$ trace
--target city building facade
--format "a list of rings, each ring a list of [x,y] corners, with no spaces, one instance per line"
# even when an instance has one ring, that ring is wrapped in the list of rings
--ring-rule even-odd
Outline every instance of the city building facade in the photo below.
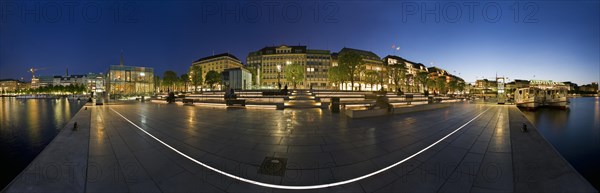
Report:
[[[145,67],[128,66],[120,65],[111,65],[109,68],[109,72],[106,79],[107,80],[106,89],[111,96],[138,96],[149,95],[154,92],[154,72],[153,68]]]
[[[285,73],[286,67],[293,64],[297,64],[302,66],[304,70],[304,80],[297,84],[297,88],[307,88],[322,89],[329,88],[328,74],[328,70],[331,65],[331,55],[330,51],[326,50],[307,49],[307,46],[292,46],[283,45],[279,46],[265,47],[257,51],[249,53],[246,61],[248,66],[257,70],[257,76],[259,80],[256,84],[266,88],[277,88],[286,85],[292,85],[286,79]]]
[[[87,73],[89,74],[85,75],[87,80],[86,85],[86,87],[88,91],[89,92],[98,93],[96,94],[104,93],[106,90],[106,86],[105,75],[102,73]]]
[[[49,85],[56,86],[60,86],[81,85],[87,85],[87,76],[85,75],[70,75],[68,76],[57,75],[53,76],[39,76],[35,78],[36,86],[37,88],[42,87],[51,86]]]
[[[590,93],[595,93],[599,92],[599,90],[598,83],[596,82],[591,82],[593,83],[579,86],[579,91]]]
[[[210,71],[215,71],[218,73],[222,73],[224,70],[232,68],[241,68],[244,66],[239,59],[233,55],[228,53],[223,53],[216,55],[210,56],[199,59],[193,62],[191,66],[188,74],[192,77],[193,73],[192,67],[196,66],[200,66],[202,70],[202,75],[203,80],[206,80],[206,74]],[[193,87],[189,87],[192,89],[193,91]]]
[[[498,85],[496,80],[480,79],[481,80],[476,80],[476,81],[472,88],[470,89],[470,93],[476,96],[484,97],[495,97],[497,94]]]
[[[6,93],[14,93],[24,91],[30,88],[30,83],[25,82],[13,79],[3,79],[1,80],[0,81],[0,92],[1,94]]]
[[[413,62],[405,59],[401,57],[393,55],[389,55],[383,58],[383,63],[388,67],[393,67],[396,65],[404,65],[406,72],[405,76],[405,80],[407,87],[405,90],[409,92],[423,92],[424,85],[417,80],[418,73],[423,72],[428,72],[426,66],[420,63]],[[392,83],[392,81],[388,81],[388,84]]]

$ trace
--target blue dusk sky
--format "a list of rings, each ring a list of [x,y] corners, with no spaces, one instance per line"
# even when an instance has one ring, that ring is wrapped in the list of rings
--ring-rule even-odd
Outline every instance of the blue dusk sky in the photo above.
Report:
[[[327,49],[337,53],[343,46],[372,51],[381,57],[392,54],[430,66],[436,66],[462,77],[468,82],[485,77],[506,76],[510,79],[534,79],[575,82],[582,85],[600,81],[600,1],[443,1],[439,2],[431,1],[281,1],[131,1],[127,2],[109,1],[35,1],[31,2],[4,0],[0,2],[0,79],[10,78],[30,80],[29,67],[46,68],[37,72],[38,75],[62,75],[68,67],[70,74],[84,74],[90,72],[106,72],[109,65],[118,65],[120,52],[124,51],[125,65],[154,67],[156,74],[161,75],[166,70],[175,70],[178,74],[185,73],[193,61],[203,57],[226,52],[232,53],[245,63],[247,54],[267,46],[280,45],[307,45],[309,49]],[[391,47],[399,45],[400,51]]]

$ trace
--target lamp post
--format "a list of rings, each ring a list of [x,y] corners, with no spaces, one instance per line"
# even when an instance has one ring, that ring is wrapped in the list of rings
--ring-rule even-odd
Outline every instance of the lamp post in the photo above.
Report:
[[[278,75],[277,73],[278,85],[279,89],[281,89],[280,75],[282,66],[280,65],[282,64],[277,64],[277,69]]]

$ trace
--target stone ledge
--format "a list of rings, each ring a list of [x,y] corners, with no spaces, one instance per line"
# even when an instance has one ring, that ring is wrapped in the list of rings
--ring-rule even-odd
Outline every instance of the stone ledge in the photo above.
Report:
[[[402,107],[393,108],[392,112],[388,112],[387,109],[379,109],[357,110],[352,110],[346,109],[345,113],[348,117],[353,118],[362,118],[382,116],[392,114],[402,114],[415,112],[431,110],[443,108],[450,107],[450,104],[428,104],[426,105],[410,105]]]

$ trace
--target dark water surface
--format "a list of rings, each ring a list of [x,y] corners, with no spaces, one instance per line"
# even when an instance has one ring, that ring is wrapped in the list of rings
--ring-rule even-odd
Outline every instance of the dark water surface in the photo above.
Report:
[[[86,102],[81,101],[62,99],[17,99],[13,97],[0,97],[0,164],[0,189],[4,188],[7,184],[23,170],[51,141],[63,127],[78,111]]]
[[[594,185],[596,189],[600,189],[600,98],[596,97],[584,97],[582,98],[571,98],[570,109],[566,110],[543,108],[533,111],[523,111],[525,115],[539,130],[542,134],[560,153],[573,167]]]

